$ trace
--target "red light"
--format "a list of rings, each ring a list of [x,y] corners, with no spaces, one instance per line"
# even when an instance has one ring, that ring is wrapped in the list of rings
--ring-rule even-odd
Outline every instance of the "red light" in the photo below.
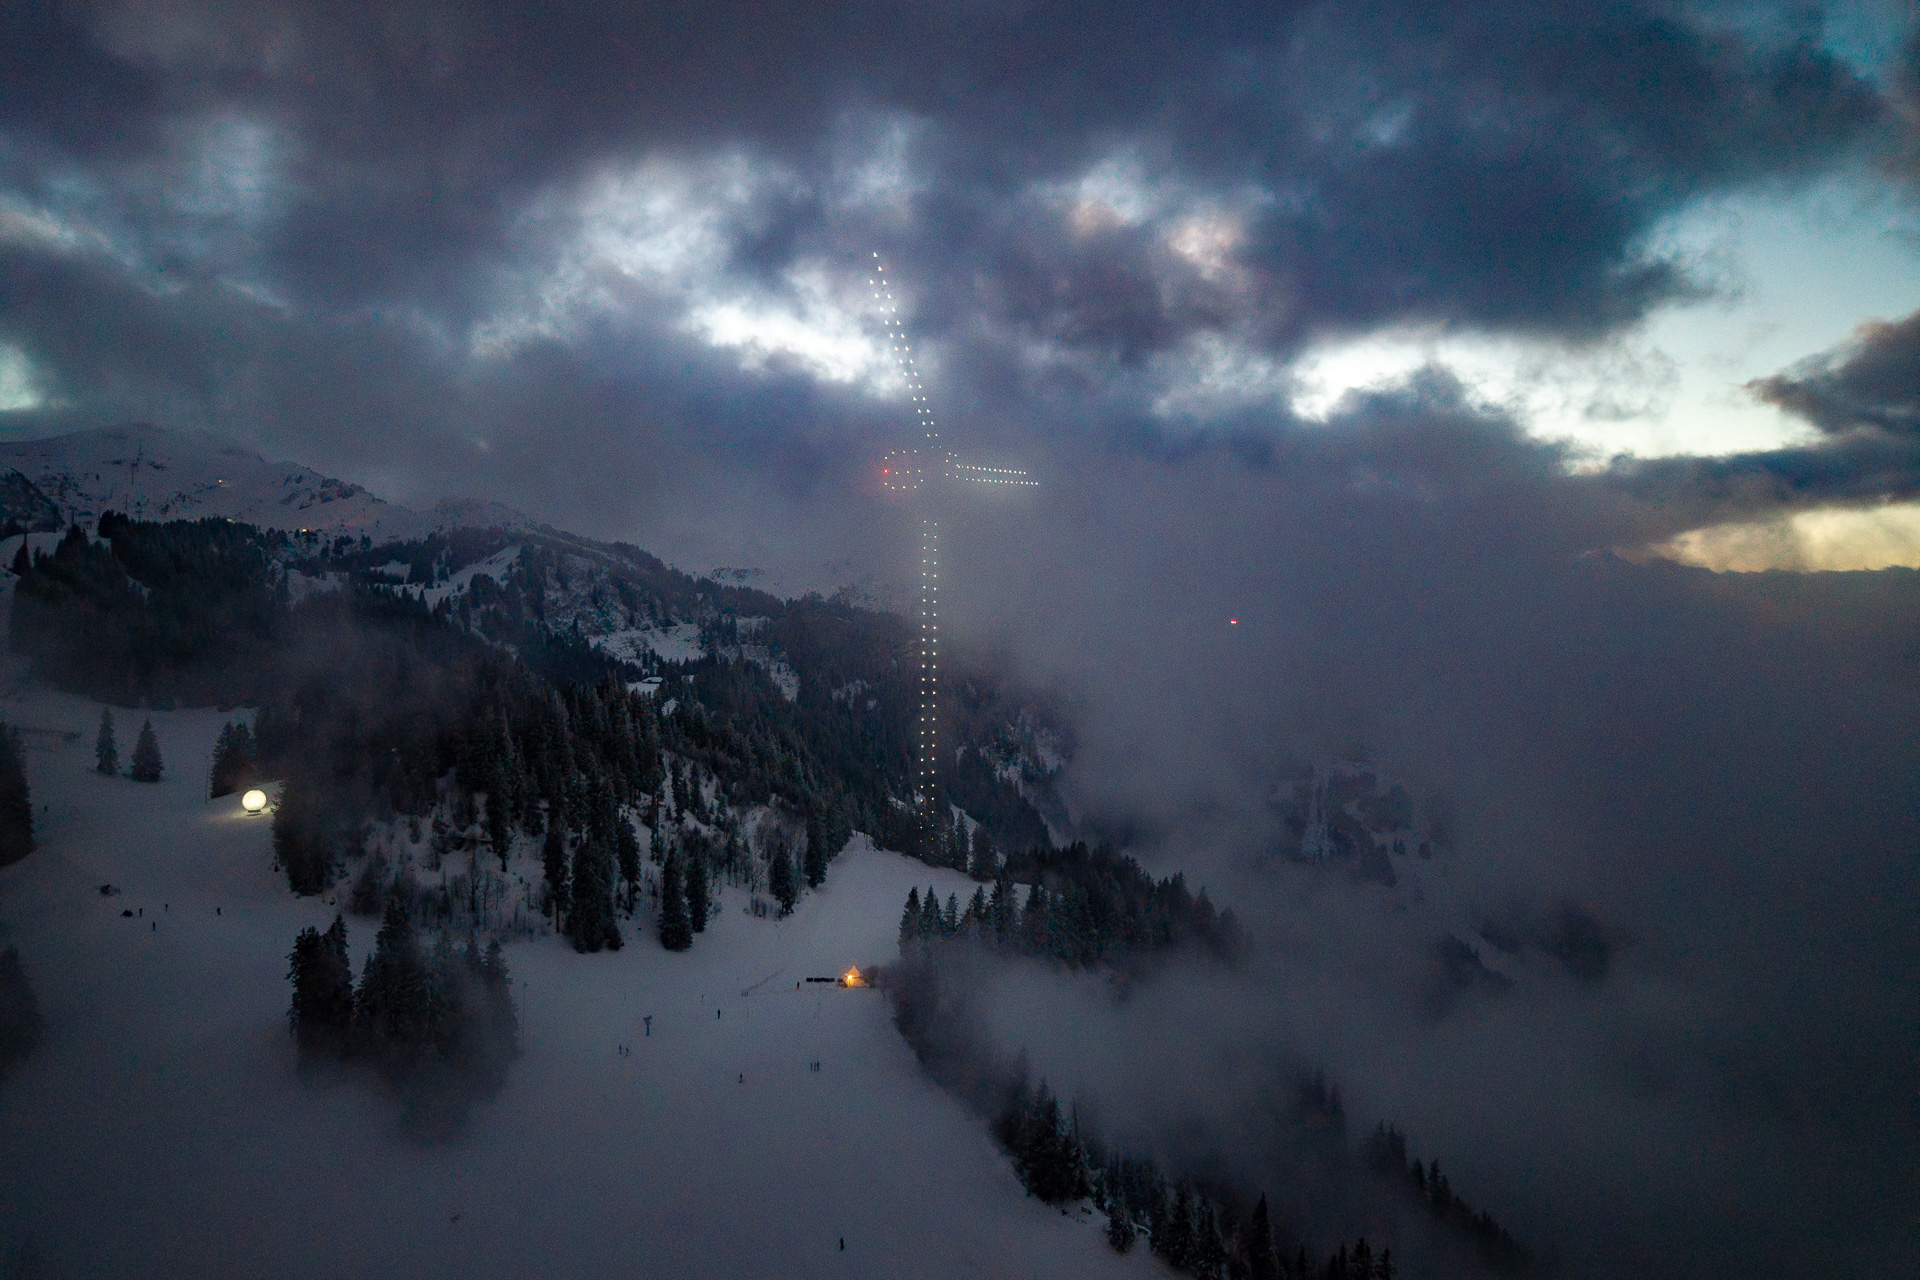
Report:
[[[1233,619],[1230,619],[1230,625],[1237,626],[1238,624],[1238,619],[1237,618]]]

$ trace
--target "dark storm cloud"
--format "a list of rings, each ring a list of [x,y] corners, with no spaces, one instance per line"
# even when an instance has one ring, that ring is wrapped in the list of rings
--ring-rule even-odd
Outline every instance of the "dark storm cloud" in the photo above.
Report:
[[[1920,311],[1897,322],[1876,322],[1863,326],[1852,343],[1789,372],[1757,381],[1749,387],[1756,395],[1831,435],[1860,427],[1875,428],[1894,435],[1920,435]]]
[[[7,88],[0,96],[0,129],[12,140],[43,140],[88,155],[135,150],[146,141],[141,127],[148,124],[161,101],[159,77],[99,47],[68,7],[51,0],[21,0],[0,10],[0,84]]]
[[[1842,160],[1890,114],[1878,91],[1785,27],[1763,40],[1654,8],[1214,6],[1198,17],[1167,6],[702,6],[694,8],[122,4],[10,11],[16,112],[0,123],[0,180],[41,223],[13,237],[0,280],[0,323],[57,405],[13,426],[138,418],[209,427],[364,478],[401,499],[482,488],[537,511],[565,495],[575,525],[621,532],[658,480],[620,492],[577,460],[587,448],[688,466],[736,485],[784,488],[868,454],[873,410],[854,397],[778,372],[753,388],[683,330],[688,289],[777,295],[796,263],[853,261],[879,243],[914,282],[915,325],[972,375],[957,409],[986,444],[1032,453],[1041,421],[1119,441],[1167,439],[1167,423],[1138,413],[1143,372],[1205,334],[1286,357],[1314,338],[1404,321],[1595,339],[1703,286],[1643,247],[1649,226],[1701,192],[1813,173]],[[616,300],[517,357],[475,357],[465,348],[477,325],[540,312],[587,230],[582,184],[650,158],[693,169],[730,156],[757,177],[747,195],[667,216],[705,219],[719,248],[669,287],[592,279]],[[1672,490],[1808,495],[1840,490],[1817,473],[1825,458],[1761,460],[1756,474],[1639,472],[1629,488],[1651,501]],[[845,203],[846,174],[897,128],[905,186],[877,207]],[[1277,424],[1214,422],[1260,455]],[[1118,164],[1118,185],[1075,185],[1103,161]]]
[[[1714,522],[1718,523],[1818,507],[1860,505],[1913,498],[1920,493],[1920,437],[1861,428],[1809,446],[1708,458],[1685,457],[1616,461],[1605,475],[1618,489],[1645,504],[1672,533]]]
[[[1747,391],[1816,428],[1821,438],[1803,446],[1709,458],[1622,459],[1611,465],[1606,481],[1658,510],[1674,530],[1785,510],[1908,499],[1920,494],[1920,312],[1895,322],[1870,322],[1847,344],[1783,372],[1749,383]]]
[[[74,156],[198,112],[233,111],[271,123],[287,142],[292,184],[260,235],[270,281],[282,295],[321,309],[378,300],[419,306],[456,324],[474,313],[488,268],[515,251],[513,230],[529,198],[618,157],[734,148],[823,182],[828,142],[846,120],[901,114],[926,125],[914,159],[929,169],[922,227],[904,253],[923,277],[951,289],[986,273],[986,301],[1014,325],[1057,340],[1131,353],[1235,320],[1283,349],[1316,332],[1415,319],[1589,335],[1631,320],[1690,287],[1677,266],[1643,259],[1639,238],[1651,222],[1702,190],[1809,171],[1829,162],[1886,112],[1876,90],[1803,40],[1758,43],[1651,8],[1215,6],[1198,15],[1169,6],[713,5],[619,11],[600,6],[109,6],[37,22],[59,73],[39,80]],[[1228,200],[1260,192],[1240,258],[1252,275],[1235,306],[1195,302],[1145,234],[1078,245],[1003,211],[1033,183],[1068,180],[1108,153],[1131,149],[1169,194]],[[823,236],[819,213],[801,204],[744,255],[773,260]]]

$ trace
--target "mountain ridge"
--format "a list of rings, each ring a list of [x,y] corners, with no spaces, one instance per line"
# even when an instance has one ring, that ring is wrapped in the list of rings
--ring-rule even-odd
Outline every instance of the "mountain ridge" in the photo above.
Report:
[[[0,467],[11,469],[56,512],[60,523],[94,524],[109,509],[139,520],[227,518],[271,529],[399,540],[424,537],[457,528],[534,528],[537,522],[505,504],[479,499],[443,499],[427,512],[388,502],[361,485],[331,477],[299,462],[273,461],[235,441],[204,431],[171,429],[148,423],[136,423],[0,444]]]

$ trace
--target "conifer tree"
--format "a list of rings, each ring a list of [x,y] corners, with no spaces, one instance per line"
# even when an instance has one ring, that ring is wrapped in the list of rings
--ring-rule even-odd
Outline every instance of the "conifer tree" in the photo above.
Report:
[[[666,950],[683,951],[689,948],[692,940],[680,860],[677,849],[669,848],[661,876],[661,914],[659,927],[661,944]]]
[[[427,974],[423,1047],[429,1047],[444,1059],[462,1064],[469,1059],[471,1046],[467,1043],[468,1015],[466,996],[465,967],[454,950],[450,937],[443,932],[437,937],[427,965]]]
[[[1045,951],[1047,947],[1049,896],[1044,885],[1036,883],[1030,891],[1020,915],[1019,925],[1021,940],[1028,949],[1035,951]]]
[[[1020,1141],[1016,1151],[1016,1162],[1023,1182],[1032,1194],[1050,1204],[1077,1199],[1088,1192],[1084,1152],[1077,1135],[1077,1121],[1071,1125],[1063,1124],[1059,1103],[1043,1080],[1034,1095],[1019,1130]]]
[[[118,775],[119,761],[110,707],[104,707],[96,742],[96,772],[109,776]]]
[[[332,874],[334,853],[325,808],[315,796],[312,783],[296,778],[287,784],[273,813],[272,832],[275,856],[288,878],[290,889],[297,895],[316,895],[327,887]]]
[[[1272,1233],[1267,1197],[1263,1192],[1254,1210],[1248,1230],[1246,1250],[1249,1280],[1277,1280],[1278,1266]]]
[[[388,901],[381,929],[364,968],[356,999],[355,1024],[358,1037],[368,1045],[378,1063],[389,1072],[403,1071],[417,1062],[428,1043],[431,977],[418,948],[415,932],[401,895],[395,895]]]
[[[904,955],[908,952],[912,943],[920,937],[921,902],[917,887],[911,887],[905,904],[899,928],[899,949]]]
[[[967,870],[972,879],[983,882],[994,879],[996,870],[996,859],[991,840],[983,826],[976,825],[973,831]]]
[[[1220,1236],[1216,1216],[1211,1203],[1202,1197],[1200,1201],[1192,1250],[1192,1269],[1198,1280],[1221,1280],[1225,1273],[1228,1256]]]
[[[163,764],[151,723],[150,719],[144,722],[136,743],[128,775],[136,781],[155,783],[159,782],[163,769]]]
[[[1136,1234],[1134,1226],[1124,1205],[1114,1204],[1108,1211],[1109,1218],[1106,1234],[1110,1246],[1117,1252],[1123,1254],[1127,1253],[1133,1245]]]
[[[13,728],[0,724],[0,867],[25,858],[35,847],[30,792],[20,752],[19,735]]]
[[[990,925],[994,939],[1003,946],[1008,940],[1013,910],[1011,889],[1008,881],[1002,876],[996,880],[988,902]]]
[[[232,788],[227,776],[230,771],[230,760],[232,748],[232,725],[231,721],[223,726],[217,739],[209,771],[208,798],[213,799],[230,793]]]
[[[488,1047],[499,1062],[519,1055],[519,1027],[517,1013],[511,993],[510,975],[499,938],[490,941],[478,971],[487,996],[489,1027]]]
[[[769,874],[769,890],[780,906],[780,916],[790,914],[797,899],[797,889],[791,860],[783,840],[776,847]]]
[[[935,887],[930,885],[921,900],[919,920],[917,926],[918,936],[923,940],[931,940],[940,936],[940,905]]]
[[[17,946],[10,945],[0,952],[0,1077],[30,1053],[44,1024],[37,1001],[21,962]]]
[[[1173,1203],[1156,1227],[1152,1242],[1154,1252],[1176,1270],[1190,1270],[1193,1259],[1193,1243],[1194,1231],[1191,1189],[1182,1181],[1177,1190]]]
[[[973,930],[978,940],[985,941],[990,935],[990,927],[989,910],[984,887],[977,887],[968,903],[961,920],[962,931],[969,929]]]
[[[209,775],[209,799],[217,798],[241,789],[250,781],[253,761],[252,739],[246,722],[223,725],[214,753]]]
[[[484,808],[484,812],[490,847],[498,858],[502,873],[508,870],[512,831],[504,789],[505,783],[497,771],[489,784]]]
[[[21,545],[18,549],[12,563],[12,572],[17,576],[23,577],[32,571],[27,544],[27,539],[23,537]]]
[[[695,932],[703,932],[710,915],[710,885],[706,855],[703,848],[694,848],[689,851],[686,870],[686,891],[687,907],[691,929]]]
[[[354,995],[351,971],[346,952],[344,922],[339,915],[324,935],[311,926],[301,932],[289,957],[289,979],[294,988],[288,1023],[303,1057],[344,1055],[348,1047],[354,1012]]]
[[[616,817],[615,828],[618,874],[627,887],[627,906],[630,913],[633,908],[639,880],[639,844],[631,822],[624,813]]]
[[[826,836],[823,823],[817,808],[809,810],[806,823],[804,865],[805,880],[808,889],[817,889],[824,881],[826,874]]]
[[[595,952],[604,948],[619,950],[621,942],[612,902],[612,858],[602,838],[590,836],[577,850],[573,862],[570,887],[570,909],[568,931],[577,952]]]
[[[543,846],[543,869],[556,929],[561,926],[562,910],[568,890],[568,853],[564,827],[556,813],[549,815]]]

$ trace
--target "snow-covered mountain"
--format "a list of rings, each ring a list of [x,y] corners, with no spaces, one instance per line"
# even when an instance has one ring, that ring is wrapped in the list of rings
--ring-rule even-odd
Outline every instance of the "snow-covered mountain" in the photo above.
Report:
[[[0,471],[12,469],[45,500],[62,522],[94,523],[104,511],[115,510],[145,521],[226,517],[269,528],[371,536],[376,541],[419,537],[453,527],[525,527],[532,523],[525,515],[494,502],[443,502],[427,513],[388,503],[359,485],[331,478],[299,463],[271,461],[229,440],[205,433],[141,424],[83,431],[60,437],[0,444]],[[8,486],[9,513],[30,526],[39,507],[17,481]]]
[[[330,477],[298,462],[272,461],[238,443],[206,432],[132,424],[0,445],[0,522],[11,520],[33,531],[58,532],[74,521],[90,527],[108,509],[147,521],[225,517],[266,528],[371,537],[375,542],[414,539],[459,528],[519,530],[536,527],[531,517],[501,503],[479,500],[443,500],[425,512],[390,503],[358,484]],[[721,585],[750,588],[788,599],[815,589],[857,606],[888,612],[900,610],[912,595],[908,590],[842,559],[790,577],[758,568],[677,566]]]

